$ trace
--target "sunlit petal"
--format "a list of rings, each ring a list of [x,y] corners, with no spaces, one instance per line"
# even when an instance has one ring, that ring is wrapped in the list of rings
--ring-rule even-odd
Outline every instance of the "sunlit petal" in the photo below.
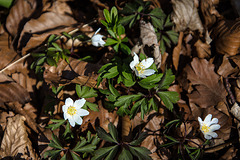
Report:
[[[145,60],[141,61],[141,63],[145,68],[149,68],[153,63],[154,62],[153,58],[146,58],[148,59],[143,59]]]
[[[210,132],[212,132],[216,130],[220,129],[220,125],[218,124],[213,124],[215,125],[211,125],[210,128]]]
[[[69,116],[68,119],[69,122],[72,127],[75,127],[75,122],[72,116]]]
[[[143,75],[145,76],[149,76],[154,74],[155,72],[155,70],[151,69],[146,69],[145,71],[144,69]]]
[[[69,106],[65,105],[62,106],[62,111],[65,112],[67,112],[67,110]]]
[[[135,70],[135,66],[139,63],[139,59],[138,55],[134,52],[134,55],[133,60],[130,64],[130,68],[133,70]]]
[[[204,122],[205,124],[209,126],[211,121],[212,115],[213,114],[209,114],[205,117]]]
[[[74,121],[78,124],[81,125],[83,120],[82,119],[81,117],[76,114],[76,115],[73,116]]]
[[[77,115],[82,116],[84,116],[89,115],[89,111],[88,111],[84,109],[78,109],[77,111]]]
[[[79,109],[84,106],[84,105],[86,101],[83,97],[82,99],[76,100],[73,105],[76,109]]]
[[[65,105],[68,106],[74,105],[73,104],[73,100],[71,98],[67,98],[65,101]]]

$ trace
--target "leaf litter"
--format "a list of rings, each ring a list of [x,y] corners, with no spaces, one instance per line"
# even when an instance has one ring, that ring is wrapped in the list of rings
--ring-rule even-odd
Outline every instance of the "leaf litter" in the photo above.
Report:
[[[210,156],[214,155],[219,159],[232,159],[237,157],[239,141],[239,134],[237,130],[239,126],[239,98],[240,92],[238,84],[239,68],[239,55],[240,39],[239,20],[234,17],[230,19],[225,18],[227,13],[219,8],[224,3],[220,1],[185,1],[171,0],[172,9],[166,2],[153,0],[153,8],[160,5],[162,9],[171,11],[175,31],[179,33],[178,42],[175,46],[167,49],[164,53],[160,52],[157,36],[151,23],[141,24],[135,28],[140,31],[138,37],[130,37],[131,48],[134,48],[148,56],[153,55],[158,69],[163,71],[167,68],[171,68],[176,78],[168,91],[177,91],[182,97],[175,106],[176,110],[171,112],[162,108],[160,103],[158,112],[150,112],[142,119],[140,113],[136,114],[135,118],[131,119],[127,116],[122,117],[117,114],[115,106],[111,111],[103,107],[104,101],[102,97],[85,99],[98,105],[98,111],[90,111],[90,114],[83,119],[83,124],[72,131],[79,134],[85,133],[89,130],[96,134],[96,128],[101,127],[109,133],[108,123],[112,122],[117,128],[122,140],[131,141],[136,133],[147,132],[149,136],[139,145],[151,151],[151,159],[175,159],[177,148],[166,144],[174,142],[171,137],[176,138],[176,144],[182,147],[190,146],[195,147],[203,145],[204,138],[199,129],[198,117],[205,117],[209,114],[218,119],[218,123],[221,127],[217,132],[218,138],[209,142],[205,152]],[[90,39],[97,27],[102,26],[99,19],[104,19],[103,8],[112,8],[113,2],[87,1],[87,6],[72,6],[77,3],[73,0],[51,2],[47,1],[16,0],[9,11],[0,34],[0,53],[1,57],[0,68],[0,112],[1,158],[9,156],[17,158],[30,159],[42,159],[45,152],[52,149],[45,145],[54,140],[49,129],[43,128],[49,124],[52,118],[61,119],[63,100],[68,96],[77,98],[73,85],[78,84],[96,89],[106,89],[106,80],[97,85],[98,71],[103,65],[111,60],[114,48],[94,48],[80,39],[78,45],[72,41],[66,41],[67,37],[55,42],[60,46],[71,50],[69,61],[60,60],[57,66],[44,65],[43,82],[39,83],[38,75],[29,67],[34,60],[28,52],[41,54],[46,51],[47,40],[51,34],[62,36],[63,31],[68,33],[76,29],[82,33]],[[46,113],[44,109],[51,102],[45,94],[49,96],[54,87],[65,87],[65,91],[60,91],[56,97],[62,100],[54,102],[55,112],[51,112],[51,108]],[[96,61],[82,61],[79,56],[98,54],[93,56]],[[180,119],[183,123],[175,128],[169,125],[171,121]],[[8,66],[26,54],[28,57],[9,67]],[[59,137],[62,132],[62,128],[54,131]],[[153,47],[152,53],[147,50],[144,46]],[[108,143],[103,142],[98,147],[108,146]],[[115,3],[123,7],[124,1],[120,3],[116,1]],[[137,39],[145,45],[141,48]],[[82,27],[83,25],[89,26],[85,31]],[[119,89],[117,92],[122,93],[127,92]],[[189,154],[185,153],[180,153],[183,157]],[[76,15],[82,15],[78,19]],[[41,148],[44,143],[45,149]],[[232,8],[228,8],[230,13]],[[78,13],[75,8],[79,9]],[[211,41],[207,41],[211,37]]]

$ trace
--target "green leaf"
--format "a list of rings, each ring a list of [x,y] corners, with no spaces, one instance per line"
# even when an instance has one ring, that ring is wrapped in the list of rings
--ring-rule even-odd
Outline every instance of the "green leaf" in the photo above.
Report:
[[[126,16],[121,19],[120,22],[122,25],[126,25],[132,20],[134,20],[136,15],[135,14],[131,14],[133,15]]]
[[[89,102],[86,101],[85,104],[93,111],[99,111],[98,106],[99,105]]]
[[[155,8],[148,14],[152,15],[157,18],[161,19],[165,19],[166,15],[165,14],[161,8]]]
[[[164,75],[162,79],[160,85],[159,83],[159,88],[162,89],[168,89],[170,85],[175,79],[175,75],[173,75],[171,69],[168,69]]]
[[[108,81],[109,85],[109,89],[114,96],[119,97],[120,95],[120,94],[113,86],[110,80]]]
[[[47,59],[47,63],[51,66],[57,66],[56,62],[53,58],[49,57]]]
[[[50,36],[48,40],[48,43],[52,42],[56,36],[53,34],[51,35]]]
[[[167,108],[171,111],[172,111],[173,107],[173,103],[176,103],[179,99],[179,94],[177,92],[167,91],[162,91],[157,93]]]
[[[94,89],[87,86],[83,86],[82,88],[79,84],[76,84],[76,90],[78,97],[83,98],[87,98],[96,97],[99,95],[97,93]]]
[[[52,136],[52,138],[54,143],[58,146],[58,149],[61,149],[62,147],[62,146],[58,138],[57,139],[57,135],[56,137],[53,133]],[[55,148],[56,148],[56,147],[55,146]]]
[[[61,33],[68,38],[71,39],[72,39],[72,36],[66,32]]]
[[[44,158],[51,157],[51,159],[55,159],[59,154],[61,151],[62,150],[49,150],[44,153]]]
[[[117,17],[118,16],[118,12],[116,7],[115,6],[111,8],[111,15],[112,19]],[[117,22],[117,19],[116,20]]]
[[[63,154],[65,155],[59,160],[67,160],[67,154]]]
[[[178,33],[172,30],[168,31],[166,33],[174,44],[176,44],[178,41]]]
[[[122,36],[125,32],[125,28],[120,24],[117,28],[117,32],[119,37],[121,37],[121,34]]]
[[[119,43],[117,43],[117,44],[113,46],[113,48],[117,53],[119,48]]]
[[[105,45],[105,46],[109,46],[117,43],[119,42],[111,38],[107,38]]]
[[[40,66],[41,65],[45,62],[46,57],[41,57],[37,60],[36,65]]]
[[[174,145],[178,143],[179,142],[171,142],[169,143],[163,144],[159,146],[161,148],[166,147],[166,148]]]
[[[91,144],[93,145],[97,145],[100,141],[100,137],[99,139],[97,135],[95,135],[92,140]]]
[[[179,143],[179,141],[178,141],[172,137],[165,134],[164,135],[165,137],[174,142]]]
[[[104,16],[105,18],[108,23],[111,23],[111,19],[109,11],[106,9],[103,10]]]
[[[153,96],[149,101],[149,111],[151,108],[151,106],[153,110],[158,111],[158,107],[155,101],[154,100]]]
[[[112,78],[116,77],[119,73],[117,67],[118,66],[115,66],[111,68],[108,70],[108,73],[104,74],[103,78],[111,79]]]
[[[128,115],[130,114],[130,111],[128,110],[128,106],[129,105],[125,104],[119,108],[117,112],[117,114],[121,116]],[[128,104],[128,101],[127,102]]]
[[[106,21],[102,20],[99,21],[106,27],[108,27],[108,23]]]
[[[173,120],[169,122],[164,126],[167,127],[175,123],[181,122],[180,121],[180,119],[177,119]]]
[[[52,44],[56,49],[57,51],[61,51],[62,52],[63,51],[62,48],[60,48],[58,44],[54,42]]]
[[[130,119],[133,119],[139,110],[141,106],[141,102],[142,104],[145,98],[144,98],[140,100],[135,103],[132,107],[130,113]]]
[[[138,15],[134,17],[134,20],[133,18],[129,24],[129,28],[131,28],[134,24],[136,20]]]
[[[79,141],[73,149],[73,151],[76,149],[78,149],[82,147],[87,144],[87,140],[84,138],[82,138],[81,141]]]
[[[120,106],[118,107],[123,106],[126,102],[126,101],[130,100],[131,101],[135,101],[139,99],[142,95],[140,94],[135,94],[133,95],[124,95],[118,98],[118,100],[113,104],[116,106]]]
[[[144,139],[148,136],[148,133],[146,132],[142,132],[142,134],[141,132],[138,138],[138,139],[135,140],[130,143],[130,145],[136,145],[134,146],[139,145],[140,145]]]
[[[162,29],[163,27],[163,21],[153,16],[150,16],[152,21],[153,26],[157,28]]]
[[[107,30],[110,35],[114,38],[117,39],[117,37],[115,33],[114,31],[113,33],[113,31],[109,29]]]
[[[105,159],[106,160],[113,160],[118,150],[119,146],[117,144],[110,152]]]
[[[118,160],[133,160],[133,157],[130,151],[125,149],[124,147],[118,158]]]
[[[94,152],[94,158],[93,156],[91,160],[100,160],[104,157],[112,150],[117,146],[109,146],[111,147],[107,147],[101,148],[99,149]]]
[[[160,49],[162,54],[164,54],[166,50],[166,47],[163,39],[161,39],[160,42]]]
[[[98,73],[100,73],[104,71],[105,70],[109,70],[107,69],[112,68],[110,67],[114,65],[112,63],[108,63],[104,65],[99,69]]]
[[[120,47],[121,49],[125,54],[130,55],[131,53],[131,49],[126,45],[122,43],[120,43]]]
[[[50,124],[45,128],[51,128],[51,130],[54,130],[58,128],[63,124],[65,123],[65,120],[63,119],[59,120],[51,119],[52,123],[53,122],[57,124]]]
[[[135,156],[138,157],[139,160],[152,160],[152,158],[147,154],[151,154],[151,153],[147,148],[143,147],[136,147],[130,146],[129,148],[131,153]]]
[[[75,152],[70,151],[71,157],[72,155],[73,160],[81,160],[83,159],[74,153]]]
[[[93,152],[96,148],[96,146],[91,144],[88,144],[88,145],[81,147],[74,148],[73,151],[78,152],[82,152],[83,153],[88,152],[86,153]]]
[[[119,143],[109,135],[103,128],[99,127],[97,129],[98,136],[106,141],[114,143]]]
[[[115,126],[110,122],[108,125],[109,132],[114,140],[117,142],[118,140],[117,141],[118,137],[118,132]]]

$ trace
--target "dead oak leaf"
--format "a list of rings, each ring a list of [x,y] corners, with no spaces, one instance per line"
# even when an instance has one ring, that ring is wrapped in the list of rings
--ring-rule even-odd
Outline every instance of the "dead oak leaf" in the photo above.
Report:
[[[5,131],[4,134],[3,139],[1,144],[0,157],[3,158],[7,156],[22,156],[20,157],[26,159],[30,158],[37,159],[38,157],[36,153],[34,151],[32,147],[31,141],[29,140],[26,128],[25,124],[24,126],[25,117],[20,115],[17,115],[11,118],[8,118],[7,126]]]
[[[191,61],[191,66],[187,66],[184,70],[187,74],[187,78],[191,83],[196,90],[193,90],[189,95],[188,93],[189,101],[190,103],[194,103],[198,105],[202,108],[206,108],[210,106],[214,106],[218,104],[218,103],[222,101],[225,102],[226,96],[226,91],[222,82],[218,79],[221,77],[217,75],[214,71],[214,65],[207,61],[208,60],[202,59],[194,58],[192,62]]]

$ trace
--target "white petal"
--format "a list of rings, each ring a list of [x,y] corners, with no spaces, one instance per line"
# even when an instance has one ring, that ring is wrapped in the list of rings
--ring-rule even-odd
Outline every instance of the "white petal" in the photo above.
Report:
[[[67,120],[68,118],[69,114],[66,113],[68,112],[64,112],[64,119]]]
[[[81,117],[76,114],[73,116],[74,121],[78,124],[81,125],[83,120],[82,119]]]
[[[204,138],[207,139],[212,139],[212,136],[208,134],[204,134]]]
[[[146,58],[148,59],[143,59],[145,60],[141,61],[141,63],[145,68],[149,68],[153,63],[154,62],[153,58]]]
[[[62,108],[62,110],[64,113],[67,112],[69,106],[65,105],[63,105]]]
[[[205,117],[204,122],[208,127],[210,125],[211,117],[212,119],[212,114],[209,114]]]
[[[218,122],[218,119],[217,118],[213,118],[211,122],[210,121],[210,125],[215,124],[219,123]]]
[[[210,132],[212,132],[216,130],[219,130],[220,129],[220,125],[218,124],[213,124],[215,125],[211,125],[210,128]]]
[[[84,103],[85,104],[86,101],[83,97],[82,99],[76,100],[73,105],[76,109],[81,109],[79,108],[83,107]]]
[[[69,122],[72,127],[75,127],[75,122],[72,116],[69,116],[68,119]]]
[[[137,70],[136,73],[136,74],[138,77],[145,78],[146,78],[145,74],[141,73],[140,74]]]
[[[214,132],[210,132],[209,134],[214,138],[217,138],[218,136],[218,134]]]
[[[149,76],[154,74],[155,72],[155,70],[151,69],[147,69],[143,71],[145,72],[141,73],[146,76]]]
[[[100,28],[93,34],[95,35],[102,29]]]
[[[198,118],[199,124],[202,125],[203,123],[202,119],[199,117]]]
[[[73,100],[71,98],[67,98],[65,101],[65,105],[68,106],[72,106],[73,104]]]
[[[134,52],[133,51],[134,55],[133,60],[130,64],[130,68],[133,70],[134,70],[136,65],[139,63],[139,59],[138,55]]]
[[[76,114],[79,116],[84,116],[89,115],[89,111],[88,111],[84,109],[78,109]]]
[[[100,47],[99,46],[98,42],[94,41],[96,42],[92,42],[92,45],[96,47]]]

